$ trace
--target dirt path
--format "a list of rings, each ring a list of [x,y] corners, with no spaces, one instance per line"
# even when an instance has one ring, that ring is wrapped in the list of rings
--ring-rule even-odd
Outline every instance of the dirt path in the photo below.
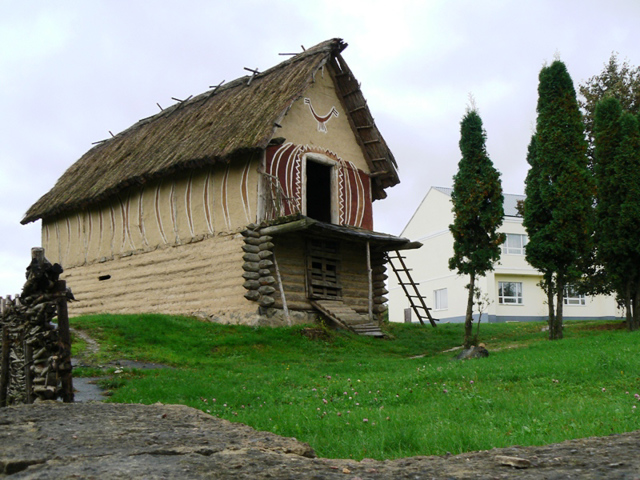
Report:
[[[98,365],[92,358],[100,349],[98,342],[82,330],[74,329],[71,330],[75,336],[82,339],[87,345],[86,349],[71,360],[74,367],[80,366],[95,367],[104,369],[113,368],[129,368],[142,370],[149,369],[170,368],[164,365],[148,362],[141,362],[129,360],[120,360],[104,365]],[[99,380],[106,377],[106,375],[99,377],[74,377],[73,380],[75,402],[81,403],[104,400],[104,392],[98,385]]]

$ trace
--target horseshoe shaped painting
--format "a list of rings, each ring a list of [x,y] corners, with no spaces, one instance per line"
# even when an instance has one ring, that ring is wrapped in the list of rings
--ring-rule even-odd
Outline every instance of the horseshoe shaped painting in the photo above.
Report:
[[[304,98],[304,102],[309,108],[312,115],[318,123],[317,127],[318,131],[323,133],[327,133],[327,128],[326,124],[333,116],[338,117],[339,113],[334,105],[326,115],[320,115],[316,113],[312,105],[310,98]]]

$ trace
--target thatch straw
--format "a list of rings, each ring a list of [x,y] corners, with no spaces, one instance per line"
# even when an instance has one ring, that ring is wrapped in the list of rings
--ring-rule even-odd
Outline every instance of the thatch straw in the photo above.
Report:
[[[39,199],[27,212],[21,223],[25,224],[41,218],[49,218],[103,202],[126,188],[166,176],[175,172],[221,162],[228,162],[247,153],[258,153],[265,149],[276,132],[276,122],[281,120],[293,103],[303,95],[319,68],[330,63],[335,64],[335,59],[346,46],[340,39],[333,39],[322,43],[258,75],[247,85],[249,77],[245,76],[166,109],[158,114],[138,122],[128,129],[91,149],[65,172],[50,191]],[[388,159],[388,173],[374,178],[374,198],[384,198],[384,187],[398,183],[393,156],[385,144],[381,151],[374,153]],[[372,171],[384,169],[378,163],[369,162]],[[365,115],[374,123],[367,107]],[[341,69],[347,65],[340,59]]]

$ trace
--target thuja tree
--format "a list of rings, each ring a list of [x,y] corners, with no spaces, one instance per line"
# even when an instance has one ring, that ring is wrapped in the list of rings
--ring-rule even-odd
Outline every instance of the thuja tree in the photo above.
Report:
[[[637,330],[640,326],[640,243],[637,238],[640,227],[640,129],[638,119],[629,112],[624,112],[620,101],[612,96],[598,103],[594,118],[595,161],[594,167],[597,189],[596,218],[596,258],[605,278],[605,284],[609,291],[615,292],[619,302],[625,307],[628,330]]]
[[[528,146],[527,161],[530,165],[525,182],[525,199],[521,214],[523,214],[523,223],[530,238],[535,237],[537,240],[530,251],[530,246],[527,247],[527,259],[532,265],[535,261],[538,269],[542,272],[541,287],[547,296],[549,326],[555,325],[554,293],[553,272],[551,266],[539,261],[537,251],[541,246],[550,244],[554,241],[553,232],[546,228],[552,219],[552,208],[544,201],[543,192],[547,180],[541,173],[541,168],[537,153],[537,137],[534,133]]]
[[[449,261],[449,269],[456,270],[460,274],[469,275],[468,297],[465,321],[464,346],[468,349],[474,342],[472,335],[473,313],[473,302],[477,278],[492,270],[495,262],[500,257],[500,245],[504,240],[504,235],[498,232],[503,220],[503,196],[499,173],[494,167],[486,151],[486,134],[480,117],[475,109],[469,109],[461,122],[461,136],[459,144],[462,156],[458,166],[458,171],[454,177],[452,197],[454,221],[449,227],[454,239],[454,255]]]
[[[534,149],[529,151],[532,168],[527,178],[526,193],[529,198],[525,201],[524,222],[529,238],[526,254],[528,262],[543,273],[542,287],[546,290],[549,300],[555,295],[555,315],[549,315],[549,339],[562,339],[563,303],[565,287],[578,282],[588,265],[592,248],[593,205],[593,181],[587,165],[587,143],[584,136],[584,127],[572,81],[564,63],[557,60],[542,69],[539,76],[537,115]]]
[[[626,60],[621,65],[615,53],[611,56],[601,73],[592,77],[578,88],[581,95],[580,104],[584,112],[584,119],[586,133],[589,141],[589,156],[593,162],[594,157],[595,139],[594,128],[596,105],[606,96],[613,97],[619,100],[623,110],[636,115],[640,112],[640,67],[630,66]]]

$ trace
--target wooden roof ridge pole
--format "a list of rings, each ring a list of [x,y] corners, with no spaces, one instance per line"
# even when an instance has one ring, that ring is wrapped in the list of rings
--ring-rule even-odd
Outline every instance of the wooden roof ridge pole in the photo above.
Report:
[[[336,92],[343,107],[349,114],[346,116],[349,124],[356,135],[355,136],[357,142],[360,147],[366,162],[371,172],[376,171],[376,167],[372,160],[371,156],[362,139],[352,114],[357,111],[367,108],[366,99],[362,98],[363,104],[355,109],[350,110],[345,97],[342,91],[344,82],[340,77],[349,74],[352,78],[351,72],[340,55],[337,55],[332,62],[328,62],[330,75],[335,78],[336,87]],[[373,124],[371,128],[376,128]]]
[[[275,251],[274,249],[272,256],[274,266],[277,280],[280,292],[281,299],[288,327],[292,325],[290,315],[287,304],[280,272],[276,258]]]
[[[251,83],[254,77],[258,75],[260,73],[257,66],[255,69],[244,67],[244,70],[251,72],[252,72],[252,74],[250,78],[248,80],[246,84],[246,86],[250,86]]]

